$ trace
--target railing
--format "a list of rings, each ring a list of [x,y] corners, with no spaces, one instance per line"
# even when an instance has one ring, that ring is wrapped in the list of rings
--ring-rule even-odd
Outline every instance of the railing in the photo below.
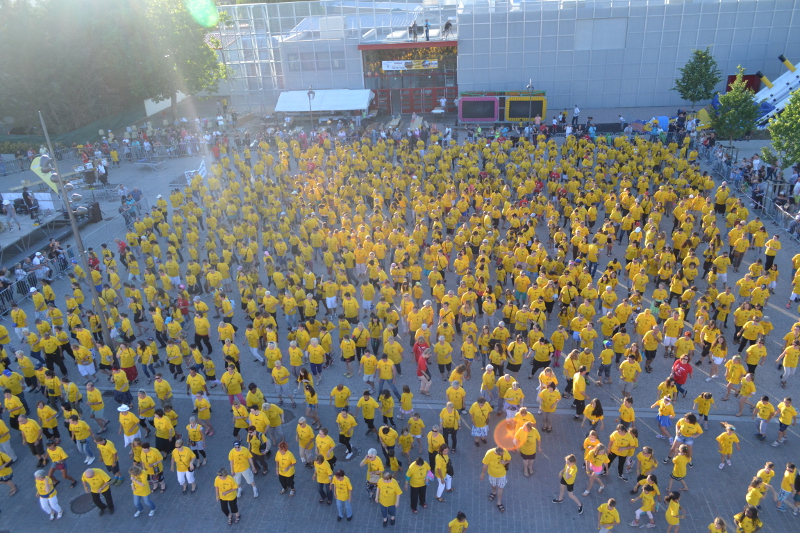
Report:
[[[69,248],[52,260],[48,260],[42,265],[40,265],[40,269],[28,271],[24,277],[22,275],[8,287],[0,291],[0,315],[6,315],[11,309],[11,304],[14,302],[18,303],[30,298],[30,289],[34,287],[39,289],[42,279],[54,280],[65,277],[72,267],[71,261],[73,250]],[[45,275],[37,275],[38,272],[43,272]]]

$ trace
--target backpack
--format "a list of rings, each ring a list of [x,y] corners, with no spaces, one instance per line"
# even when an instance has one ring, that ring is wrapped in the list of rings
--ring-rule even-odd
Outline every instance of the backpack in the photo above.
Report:
[[[257,432],[256,435],[259,442],[260,443],[259,448],[259,453],[263,455],[270,451],[271,444],[269,439],[265,438],[264,434],[260,432]]]

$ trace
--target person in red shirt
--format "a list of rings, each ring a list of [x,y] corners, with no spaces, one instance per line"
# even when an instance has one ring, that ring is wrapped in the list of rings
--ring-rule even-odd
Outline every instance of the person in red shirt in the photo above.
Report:
[[[689,361],[689,357],[685,355],[673,363],[672,374],[677,388],[684,398],[686,397],[687,393],[683,386],[689,378],[693,377],[693,368]]]
[[[426,395],[430,396],[429,390],[432,383],[431,375],[428,369],[428,360],[431,356],[431,352],[429,348],[423,350],[417,360],[417,375],[420,382],[420,393]]]
[[[425,338],[421,336],[415,343],[412,348],[414,356],[415,362],[418,362],[420,355],[426,350],[430,347]]]

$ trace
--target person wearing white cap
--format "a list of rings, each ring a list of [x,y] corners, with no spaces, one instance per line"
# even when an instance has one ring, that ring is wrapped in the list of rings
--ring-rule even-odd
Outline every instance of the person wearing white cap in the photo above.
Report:
[[[40,320],[46,319],[47,307],[45,299],[42,293],[40,293],[36,287],[31,287],[29,291],[35,311],[35,319]]]
[[[19,230],[21,230],[21,226],[15,209],[11,201],[9,200],[3,200],[3,208],[6,215],[7,224],[9,228],[9,232],[13,230],[12,220],[16,222]]]

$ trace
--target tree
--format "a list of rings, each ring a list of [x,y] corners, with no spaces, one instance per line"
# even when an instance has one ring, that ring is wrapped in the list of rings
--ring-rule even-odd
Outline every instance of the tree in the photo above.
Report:
[[[777,161],[779,168],[784,169],[800,162],[800,89],[792,93],[786,106],[778,116],[770,119],[767,128],[771,136],[771,145],[777,154],[777,158],[770,152]]]
[[[198,12],[198,6],[208,3],[195,0],[139,0],[135,9],[144,13],[135,20],[135,46],[130,47],[130,61],[136,64],[135,75],[129,77],[132,92],[142,98],[151,98],[157,101],[170,99],[173,121],[177,118],[176,104],[178,91],[191,95],[207,90],[215,91],[220,80],[226,78],[226,70],[206,38],[208,31],[202,24],[215,25],[218,18],[204,7]]]
[[[759,105],[754,99],[754,91],[747,86],[743,78],[745,68],[738,66],[736,78],[727,93],[719,95],[719,106],[711,117],[711,125],[720,139],[727,139],[731,148],[734,139],[738,139],[754,128],[758,113]]]
[[[127,44],[116,26],[106,21],[116,19],[115,4],[102,0],[0,0],[0,49],[6,51],[0,55],[0,107],[3,117],[11,116],[14,126],[39,131],[38,111],[45,113],[52,133],[60,133],[73,130],[86,124],[128,108],[135,102],[128,90],[119,55],[122,46]]]
[[[714,96],[716,87],[722,79],[721,72],[717,67],[717,63],[712,55],[709,46],[704,50],[693,49],[692,57],[683,67],[678,69],[681,73],[681,77],[675,80],[675,87],[670,90],[677,90],[682,99],[691,103],[693,110],[696,102],[708,100]]]

